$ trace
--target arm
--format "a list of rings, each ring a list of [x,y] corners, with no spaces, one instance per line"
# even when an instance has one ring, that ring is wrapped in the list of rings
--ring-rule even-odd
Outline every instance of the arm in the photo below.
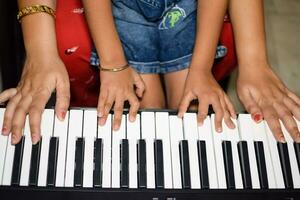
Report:
[[[131,121],[134,121],[139,107],[139,102],[137,96],[142,97],[144,89],[144,84],[140,76],[130,67],[122,71],[116,72],[110,72],[100,71],[100,82],[101,80],[100,92],[97,111],[100,118],[99,123],[100,125],[104,125],[110,110],[114,103],[114,117],[113,126],[114,130],[118,130],[120,126],[123,112],[124,102],[128,99],[130,106],[129,117]],[[87,19],[90,29],[92,37],[101,61],[101,66],[105,68],[114,68],[123,66],[127,63],[119,37],[116,30],[112,13],[112,7],[111,0],[83,0],[83,2]]]
[[[229,99],[213,77],[211,71],[214,61],[215,54],[225,14],[227,7],[227,0],[214,0],[210,1],[198,1],[197,30],[195,45],[188,77],[186,83],[184,95],[179,110],[179,116],[182,116],[187,109],[190,103],[194,99],[199,99],[198,114],[198,120],[199,124],[202,124],[208,112],[209,105],[211,104],[216,114],[215,122],[216,130],[222,131],[222,120],[224,116],[227,126],[233,128],[234,125],[229,116],[235,118],[235,111]]]
[[[59,57],[56,44],[55,27],[55,21],[51,15],[44,13],[35,13],[37,14],[28,15],[21,19],[24,41],[26,52],[26,58],[23,71],[22,76],[17,88],[8,89],[0,94],[0,102],[8,101],[5,113],[3,125],[2,134],[7,135],[11,132],[12,134],[12,143],[15,144],[20,141],[27,113],[29,113],[29,118],[32,140],[34,144],[38,142],[40,138],[40,128],[41,116],[45,106],[53,91],[56,89],[57,96],[57,100],[55,108],[56,113],[59,119],[63,120],[64,117],[69,105],[70,94],[69,93],[69,81],[67,72],[64,65]],[[54,0],[18,0],[20,10],[21,9],[27,6],[39,4],[46,5],[54,9],[56,5]]]
[[[232,20],[235,38],[239,67],[239,71],[237,87],[238,96],[248,112],[251,113],[253,119],[259,122],[264,118],[267,122],[275,137],[279,141],[284,142],[285,140],[279,121],[280,119],[292,137],[296,142],[300,142],[300,133],[296,123],[293,117],[300,121],[300,99],[297,95],[290,91],[273,71],[268,61],[266,47],[266,40],[264,26],[263,1],[259,0],[245,0],[241,1],[237,0],[230,0],[229,7],[230,15]]]

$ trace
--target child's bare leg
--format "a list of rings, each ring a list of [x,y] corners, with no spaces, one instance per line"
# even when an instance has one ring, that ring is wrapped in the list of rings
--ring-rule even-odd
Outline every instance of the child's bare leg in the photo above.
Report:
[[[177,110],[181,101],[183,94],[185,86],[185,82],[188,74],[188,69],[184,69],[176,72],[169,73],[164,75],[164,80],[166,89],[167,103],[169,109],[175,109]]]
[[[163,91],[161,82],[160,78],[158,74],[141,74],[141,78],[142,78],[145,84],[145,88],[146,88],[143,96],[140,102],[140,108],[155,108],[160,109],[165,107],[165,97]]]
[[[251,113],[254,120],[259,121],[261,120],[263,115],[278,141],[284,141],[284,137],[280,126],[279,119],[281,120],[295,141],[300,142],[300,134],[293,116],[300,121],[300,98],[289,90],[273,71],[269,65],[267,57],[265,33],[264,26],[263,1],[259,0],[229,0],[229,11],[233,25],[238,57],[239,69],[239,75],[237,85],[238,94],[240,99],[249,113]]]

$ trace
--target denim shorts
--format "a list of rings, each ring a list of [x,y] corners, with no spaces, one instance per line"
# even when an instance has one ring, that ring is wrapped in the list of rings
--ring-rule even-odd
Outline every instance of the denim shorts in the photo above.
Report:
[[[150,74],[149,73],[163,74],[181,70],[188,68],[190,64],[194,46],[196,33],[197,13],[197,0],[113,0],[113,13],[117,30],[122,44],[127,61],[138,73]],[[225,56],[227,52],[227,47],[220,45],[217,47],[216,58],[221,58]],[[94,47],[90,61],[91,65],[98,66],[100,62]]]

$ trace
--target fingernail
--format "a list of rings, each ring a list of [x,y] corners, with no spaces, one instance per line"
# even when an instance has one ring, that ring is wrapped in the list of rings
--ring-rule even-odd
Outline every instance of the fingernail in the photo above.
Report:
[[[280,137],[280,142],[282,143],[286,143],[286,141],[283,135]]]
[[[113,127],[114,131],[118,131],[119,130],[119,126],[118,125],[114,125],[114,129]]]
[[[16,135],[12,134],[11,139],[11,144],[14,145],[17,143],[17,139]]]
[[[261,114],[255,114],[254,117],[255,122],[259,123],[260,122],[262,121],[262,117]]]
[[[103,113],[102,112],[98,112],[97,116],[100,117],[104,116],[103,115]]]
[[[222,132],[222,128],[220,126],[218,129],[217,127],[217,132],[220,133]]]
[[[2,135],[7,135],[8,133],[8,129],[5,127],[3,127],[2,130]]]
[[[66,116],[66,112],[64,111],[62,111],[61,114],[61,118],[64,120]]]
[[[33,134],[32,137],[32,142],[34,145],[37,144],[39,139],[37,134]]]
[[[201,126],[199,127],[203,126],[203,122],[201,120],[199,123],[198,121],[198,126]]]
[[[100,126],[104,126],[106,122],[107,121],[103,118],[101,118],[100,121]]]
[[[129,116],[129,120],[130,122],[134,122],[135,121],[135,117],[133,116]]]

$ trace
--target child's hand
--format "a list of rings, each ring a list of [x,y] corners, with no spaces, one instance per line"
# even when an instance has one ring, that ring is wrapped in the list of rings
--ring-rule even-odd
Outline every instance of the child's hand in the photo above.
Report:
[[[185,85],[185,90],[179,107],[179,111],[178,116],[183,118],[183,115],[187,110],[192,100],[199,100],[198,111],[198,122],[201,126],[208,113],[209,104],[210,106],[211,104],[216,114],[215,121],[215,126],[217,131],[220,132],[222,131],[222,122],[223,116],[227,126],[230,128],[234,128],[235,126],[231,119],[231,118],[236,118],[236,114],[233,106],[231,102],[228,97],[216,81],[211,73],[212,72],[196,71],[192,71],[193,69],[191,68],[188,75]]]
[[[114,110],[113,129],[118,130],[120,126],[123,112],[124,102],[128,100],[129,104],[130,104],[129,119],[132,123],[134,121],[138,111],[140,103],[137,96],[141,98],[145,89],[145,86],[143,81],[139,74],[134,71],[131,67],[119,72],[100,72],[100,80],[101,82],[99,99],[98,104],[98,115],[100,118],[99,125],[105,125],[110,110],[114,105]]]
[[[60,120],[64,119],[67,110],[69,106],[70,97],[69,80],[68,74],[62,61],[58,56],[51,56],[47,55],[47,58],[41,58],[39,55],[34,58],[28,58],[26,59],[22,76],[17,88],[13,88],[3,91],[0,95],[0,102],[2,103],[8,101],[5,112],[2,131],[2,135],[7,135],[12,131],[12,144],[16,144],[20,141],[26,118],[26,114],[29,113],[29,121],[33,145],[40,140],[40,130],[41,116],[46,105],[53,91],[56,90],[56,103],[55,110],[56,114]]]
[[[283,142],[285,141],[280,125],[279,120],[280,119],[295,141],[300,142],[300,134],[293,116],[298,120],[300,120],[300,98],[289,90],[274,73],[269,66],[264,67],[257,70],[253,67],[249,66],[248,68],[242,68],[245,70],[240,72],[237,83],[237,89],[238,95],[246,110],[251,114],[253,119],[257,122],[260,122],[264,117],[277,140]]]

